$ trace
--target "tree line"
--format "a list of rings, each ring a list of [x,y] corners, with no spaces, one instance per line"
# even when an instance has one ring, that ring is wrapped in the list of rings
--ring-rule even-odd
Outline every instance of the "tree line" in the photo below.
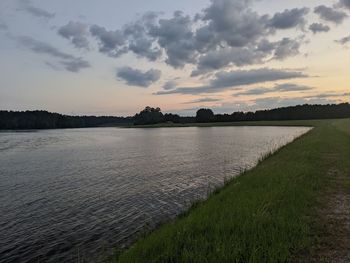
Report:
[[[199,109],[194,117],[183,117],[176,114],[169,113],[163,114],[159,107],[153,108],[148,106],[140,112],[132,117],[123,117],[103,116],[99,117],[93,116],[71,116],[43,111],[0,111],[0,129],[46,129],[69,128],[76,128],[123,125],[129,124],[140,125],[147,125],[163,123],[195,123],[218,122],[233,122],[256,121],[289,120],[323,119],[350,118],[350,103],[343,103],[341,104],[315,105],[307,105],[309,104],[266,110],[261,110],[253,112],[234,112],[231,114],[216,114],[210,109]]]
[[[215,116],[213,121],[222,122],[252,121],[260,121],[295,120],[324,119],[350,118],[350,103],[342,103],[340,104],[314,105],[309,105],[309,104],[294,106],[278,108],[269,110],[261,110],[254,112],[235,112],[231,114],[219,114]]]
[[[78,128],[93,127],[113,125],[124,124],[133,122],[133,117],[121,117],[103,116],[99,117],[93,116],[72,116],[64,115],[56,113],[52,113],[45,111],[0,111],[0,129],[45,129],[72,128]]]
[[[160,108],[155,108],[147,107],[138,114],[135,115],[134,125],[142,125],[162,123],[166,122],[179,123],[196,123],[225,122],[263,121],[284,120],[296,120],[321,119],[350,118],[350,103],[343,103],[341,104],[315,105],[309,105],[309,104],[294,106],[279,108],[268,110],[261,110],[253,112],[234,112],[231,114],[216,114],[210,109],[199,109],[197,112],[195,117],[184,117],[174,114],[162,114]]]

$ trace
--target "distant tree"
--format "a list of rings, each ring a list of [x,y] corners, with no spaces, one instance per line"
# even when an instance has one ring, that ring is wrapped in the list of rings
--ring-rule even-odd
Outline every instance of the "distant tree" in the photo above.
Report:
[[[147,106],[146,108],[139,113],[135,115],[134,120],[134,124],[137,125],[142,125],[155,124],[160,123],[164,121],[164,116],[162,113],[160,107],[154,108]]]
[[[168,113],[164,115],[164,120],[165,122],[180,123],[181,121],[181,117],[179,115],[175,114]]]
[[[215,117],[215,116],[212,110],[210,109],[201,109],[197,111],[196,116],[196,122],[201,123],[210,122],[214,121]]]

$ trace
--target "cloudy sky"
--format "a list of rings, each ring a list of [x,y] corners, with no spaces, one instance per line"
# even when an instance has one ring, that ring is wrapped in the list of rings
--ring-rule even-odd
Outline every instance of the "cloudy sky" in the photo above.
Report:
[[[217,113],[241,110],[253,110],[308,103],[350,102],[350,0],[310,0],[306,1],[254,0],[146,0],[97,0],[0,0],[0,109],[13,110],[41,109],[68,114],[132,115],[146,106],[159,106],[163,111],[191,115],[200,107],[210,107]]]

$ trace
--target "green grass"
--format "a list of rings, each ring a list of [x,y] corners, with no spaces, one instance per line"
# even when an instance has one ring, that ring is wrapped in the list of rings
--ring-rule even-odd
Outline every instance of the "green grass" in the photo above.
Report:
[[[268,157],[256,167],[228,183],[225,187],[211,195],[206,201],[199,203],[173,221],[165,224],[148,235],[140,239],[129,249],[113,260],[117,262],[233,262],[289,262],[298,257],[301,252],[307,257],[312,256],[312,250],[317,242],[322,242],[322,230],[313,226],[317,224],[317,210],[326,200],[324,196],[328,187],[334,187],[329,182],[328,173],[329,169],[337,169],[347,174],[350,170],[350,118],[341,120],[270,122],[249,123],[253,125],[302,125],[315,127],[312,131]]]

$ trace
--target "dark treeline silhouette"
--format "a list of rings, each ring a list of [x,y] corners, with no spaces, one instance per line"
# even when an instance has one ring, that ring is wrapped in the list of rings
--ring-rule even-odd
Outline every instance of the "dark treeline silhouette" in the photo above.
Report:
[[[155,124],[159,123],[164,122],[164,116],[159,107],[155,108],[154,108],[147,106],[146,108],[139,113],[134,116],[134,124],[136,125]]]
[[[177,114],[167,113],[163,115],[160,108],[159,107],[155,108],[154,108],[147,106],[146,108],[139,113],[134,116],[134,124],[137,125],[146,125],[162,123],[168,122],[175,123],[189,123],[194,122],[194,118],[192,117],[181,117]]]
[[[180,117],[179,115],[170,113],[162,114],[160,107],[154,108],[147,106],[146,108],[139,113],[134,116],[134,124],[137,125],[148,125],[162,123],[194,123],[196,118],[192,117]]]
[[[46,129],[69,128],[75,128],[94,127],[130,123],[134,122],[132,117],[116,117],[104,116],[100,117],[92,116],[71,116],[63,115],[56,113],[52,113],[45,111],[23,111],[19,112],[9,111],[0,111],[0,129]]]
[[[197,111],[196,116],[196,122],[200,123],[211,122],[215,121],[216,119],[216,117],[211,109],[201,109]]]
[[[341,104],[315,105],[307,105],[309,104],[286,107],[269,110],[262,110],[254,112],[235,112],[231,114],[219,114],[215,115],[211,109],[201,109],[197,111],[196,117],[180,117],[179,115],[169,114],[162,115],[160,108],[155,108],[147,107],[137,115],[136,113],[134,124],[137,125],[142,125],[162,123],[166,122],[179,123],[188,123],[229,122],[252,121],[291,120],[323,119],[346,118],[350,118],[350,103],[343,103]]]
[[[182,117],[176,114],[169,113],[163,114],[160,108],[153,108],[148,106],[133,117],[120,117],[104,116],[100,117],[92,116],[73,116],[63,115],[56,113],[52,113],[45,111],[24,111],[20,112],[8,111],[0,111],[0,129],[45,129],[68,128],[76,128],[123,125],[127,124],[144,125],[163,123],[186,123],[227,122],[258,121],[281,120],[295,120],[318,119],[350,118],[350,103],[343,103],[341,104],[315,105],[303,105],[280,108],[269,110],[262,110],[254,112],[235,112],[231,114],[219,114],[215,115],[211,109],[199,109],[195,117]]]
[[[297,120],[320,119],[350,118],[350,103],[343,103],[341,104],[314,105],[305,104],[305,105],[292,106],[268,110],[261,110],[254,112],[235,112],[231,114],[220,114],[216,115],[213,121],[211,117],[205,121],[226,122],[249,121],[262,121],[285,120]]]

